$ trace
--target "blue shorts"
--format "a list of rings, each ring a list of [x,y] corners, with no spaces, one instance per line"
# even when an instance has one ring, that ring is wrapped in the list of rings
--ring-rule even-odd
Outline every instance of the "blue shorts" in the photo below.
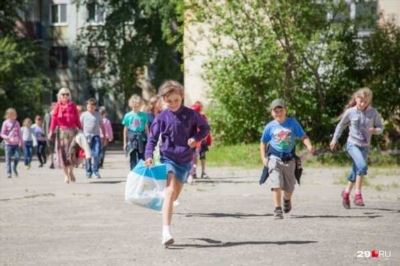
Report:
[[[173,173],[176,177],[178,181],[182,183],[186,183],[188,178],[188,176],[192,167],[192,162],[187,163],[183,164],[178,164],[175,162],[165,157],[160,157],[160,162],[166,165],[167,169],[167,173]]]

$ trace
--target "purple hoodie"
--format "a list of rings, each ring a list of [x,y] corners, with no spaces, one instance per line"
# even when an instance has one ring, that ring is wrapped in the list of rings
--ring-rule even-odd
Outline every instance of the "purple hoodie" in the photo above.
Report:
[[[197,141],[204,139],[209,134],[209,126],[205,120],[195,111],[182,105],[175,113],[168,109],[162,112],[156,117],[151,126],[145,153],[145,159],[152,158],[154,150],[161,134],[161,139],[160,150],[161,156],[165,157],[179,164],[188,163],[192,161],[194,150],[189,147],[187,143],[188,139],[193,138]]]

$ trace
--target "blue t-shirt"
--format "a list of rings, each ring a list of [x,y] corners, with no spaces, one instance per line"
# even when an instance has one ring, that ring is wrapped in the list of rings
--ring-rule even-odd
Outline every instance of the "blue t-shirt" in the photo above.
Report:
[[[127,127],[129,131],[140,133],[145,131],[145,126],[147,125],[148,121],[148,117],[147,113],[143,112],[138,112],[136,113],[132,111],[127,113],[126,113],[123,119],[122,124],[126,127]]]
[[[272,121],[267,124],[262,135],[261,140],[264,143],[269,143],[276,151],[284,153],[290,153],[293,149],[295,145],[295,138],[302,138],[306,135],[302,127],[297,120],[293,118],[287,117],[285,121],[281,124],[275,120]]]

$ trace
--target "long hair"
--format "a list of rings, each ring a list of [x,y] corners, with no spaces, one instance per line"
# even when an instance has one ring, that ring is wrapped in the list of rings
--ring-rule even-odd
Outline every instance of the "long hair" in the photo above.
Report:
[[[350,108],[355,106],[356,104],[356,98],[359,97],[364,97],[367,101],[367,106],[369,106],[370,105],[372,101],[373,95],[372,91],[368,88],[366,87],[358,89],[356,92],[354,92],[351,98],[345,108],[345,111]]]

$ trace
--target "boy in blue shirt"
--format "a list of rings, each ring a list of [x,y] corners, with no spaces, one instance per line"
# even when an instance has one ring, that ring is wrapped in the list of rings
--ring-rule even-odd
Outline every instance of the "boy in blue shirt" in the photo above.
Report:
[[[275,99],[270,106],[272,117],[275,119],[267,124],[262,135],[260,145],[260,153],[262,162],[269,170],[269,177],[266,184],[271,188],[273,195],[273,199],[275,207],[274,213],[275,219],[283,219],[283,214],[281,205],[282,191],[283,190],[284,213],[288,213],[291,209],[291,199],[295,184],[295,156],[294,151],[296,138],[301,139],[309,152],[313,154],[314,150],[310,140],[305,133],[302,127],[297,120],[286,116],[287,110],[283,100],[279,99]]]

